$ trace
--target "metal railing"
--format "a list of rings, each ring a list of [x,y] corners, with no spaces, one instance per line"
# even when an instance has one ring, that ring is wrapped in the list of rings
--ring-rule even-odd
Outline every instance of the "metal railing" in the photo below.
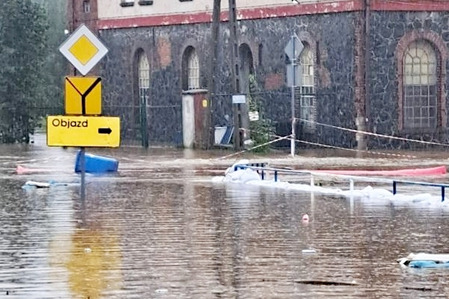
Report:
[[[251,163],[247,164],[239,164],[234,166],[234,171],[241,169],[251,169],[257,171],[260,175],[262,180],[265,180],[268,171],[269,172],[273,173],[273,182],[279,182],[279,173],[292,174],[298,174],[302,175],[306,174],[310,175],[310,184],[312,187],[315,186],[314,179],[315,176],[330,176],[348,180],[350,185],[349,187],[351,192],[354,191],[354,181],[367,181],[372,182],[387,183],[392,184],[392,191],[393,195],[397,194],[398,190],[397,189],[397,184],[412,185],[426,186],[433,187],[437,187],[441,188],[441,201],[444,202],[445,198],[445,189],[449,188],[449,184],[425,182],[412,181],[391,179],[387,179],[375,177],[367,177],[346,175],[336,174],[327,174],[324,172],[319,172],[319,173],[309,170],[296,170],[277,168],[266,167],[266,163]]]
[[[445,188],[449,188],[449,184],[436,183],[424,182],[407,181],[401,180],[393,180],[393,194],[396,194],[397,192],[397,185],[398,183],[402,184],[415,185],[428,186],[433,187],[437,187],[441,188],[441,201],[444,202],[445,198]]]

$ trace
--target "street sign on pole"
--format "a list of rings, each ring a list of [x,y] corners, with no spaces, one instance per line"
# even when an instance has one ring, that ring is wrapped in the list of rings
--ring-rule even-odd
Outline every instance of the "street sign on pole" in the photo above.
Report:
[[[83,116],[71,116],[59,115],[57,116],[47,116],[47,146],[54,146],[81,147],[119,147],[120,141],[120,117],[105,117]]]
[[[302,66],[299,64],[294,64],[296,65],[290,64],[288,64],[287,67],[287,85],[290,86],[301,86],[302,80]],[[292,81],[295,80],[294,82]]]
[[[59,50],[82,75],[86,75],[108,52],[107,48],[103,44],[85,25],[82,25],[74,31],[64,43],[60,46]]]
[[[101,97],[102,86],[100,77],[65,77],[65,113],[69,115],[101,115],[102,110]]]
[[[291,61],[296,60],[304,49],[304,45],[303,44],[297,36],[295,33],[290,39],[288,43],[284,49],[284,51],[289,57]]]
[[[296,122],[295,109],[295,86],[299,86],[301,82],[301,73],[297,74],[297,71],[301,72],[301,69],[299,63],[297,63],[297,60],[304,48],[304,46],[295,33],[294,33],[288,43],[284,49],[284,52],[289,56],[291,64],[287,67],[287,71],[291,74],[290,77],[287,73],[287,79],[291,86],[291,131],[291,155],[294,156],[295,154],[295,147],[296,137],[295,126]]]
[[[67,77],[65,83],[66,92],[65,103],[65,112],[72,116],[47,116],[47,146],[74,146],[81,147],[80,153],[81,183],[81,198],[84,202],[85,194],[85,147],[118,147],[120,142],[120,119],[117,117],[89,117],[84,115],[101,115],[101,78],[93,78]],[[83,24],[74,31],[64,43],[60,46],[59,50],[80,73],[84,76],[107,54],[108,50],[94,34]]]
[[[246,95],[232,95],[232,104],[245,104],[246,102]]]

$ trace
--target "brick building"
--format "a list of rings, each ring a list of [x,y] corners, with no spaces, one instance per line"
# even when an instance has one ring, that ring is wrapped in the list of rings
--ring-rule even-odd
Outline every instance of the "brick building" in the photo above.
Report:
[[[292,59],[283,51],[293,35],[297,35],[305,47],[298,59],[302,68],[300,84],[295,88],[295,116],[297,120],[297,139],[301,140],[300,147],[316,144],[353,148],[410,148],[421,145],[386,137],[393,136],[439,142],[447,142],[447,107],[449,27],[449,7],[445,0],[337,0],[333,1],[313,0],[235,0],[237,11],[237,38],[240,91],[258,98],[263,108],[263,116],[272,120],[279,135],[290,134],[291,110],[291,89],[288,83],[288,66]],[[231,50],[233,46],[232,33],[229,26],[228,1],[222,1],[216,73],[211,73],[212,44],[211,39],[213,0],[69,0],[69,17],[74,28],[83,22],[96,32],[110,51],[97,70],[103,78],[104,92],[103,98],[104,112],[121,116],[123,140],[153,144],[181,145],[183,132],[183,98],[187,93],[206,97],[211,83],[215,92],[210,97],[212,126],[222,126],[234,112],[231,97],[233,90]],[[372,132],[379,135],[355,134],[355,130]]]

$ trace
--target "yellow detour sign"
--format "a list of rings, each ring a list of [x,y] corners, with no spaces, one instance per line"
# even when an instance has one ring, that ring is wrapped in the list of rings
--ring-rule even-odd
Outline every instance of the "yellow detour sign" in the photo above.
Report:
[[[119,147],[120,139],[120,117],[115,117],[69,116],[58,115],[60,116],[47,116],[47,146],[84,147]]]
[[[101,91],[102,87],[101,82],[101,78],[97,77],[65,77],[65,113],[71,115],[101,115]]]

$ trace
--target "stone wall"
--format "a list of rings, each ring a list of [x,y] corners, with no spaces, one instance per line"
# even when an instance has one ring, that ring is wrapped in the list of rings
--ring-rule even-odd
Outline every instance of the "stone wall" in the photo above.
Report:
[[[315,60],[317,124],[314,133],[303,133],[299,124],[299,138],[311,142],[349,148],[353,148],[357,145],[354,133],[339,128],[356,129],[355,91],[362,72],[355,66],[363,60],[360,56],[360,45],[364,45],[360,38],[360,12],[349,12],[239,21],[239,42],[248,46],[251,50],[255,73],[267,117],[276,122],[279,135],[290,134],[291,104],[290,88],[286,82],[286,56],[283,50],[294,32],[313,49]],[[210,65],[210,24],[199,24],[100,30],[99,35],[111,51],[102,62],[104,106],[122,117],[122,128],[125,135],[133,131],[133,106],[138,104],[136,53],[142,49],[147,55],[150,62],[151,76],[150,102],[148,107],[150,144],[180,144],[182,128],[181,101],[182,94],[180,77],[183,51],[189,46],[194,46],[200,58],[201,88],[207,89]],[[385,135],[393,135],[414,138],[419,136],[401,130],[399,116],[400,89],[398,82],[398,48],[407,36],[416,37],[420,34],[433,39],[435,47],[445,56],[449,45],[449,13],[372,12],[370,21],[371,27],[368,73],[368,93],[366,110],[368,121],[367,129]],[[222,125],[226,114],[232,117],[232,108],[230,91],[232,85],[229,54],[230,36],[227,23],[222,23],[220,30],[218,68],[216,94],[212,99],[213,125]],[[446,88],[449,84],[446,73],[449,66],[446,59],[441,67],[443,76],[441,100],[445,108],[441,119],[444,123],[443,129],[433,132],[423,132],[424,140],[445,140],[447,123]],[[401,147],[406,148],[409,144],[392,139],[369,136],[369,147],[389,149]]]
[[[239,24],[239,41],[248,45],[252,52],[255,73],[262,93],[262,100],[265,105],[266,116],[279,124],[290,122],[291,112],[290,88],[286,84],[286,60],[284,49],[294,31],[299,36],[306,36],[315,53],[316,59],[318,122],[329,123],[338,126],[354,128],[354,116],[353,94],[354,76],[353,71],[354,15],[349,13],[307,16],[242,21]],[[210,24],[194,24],[192,25],[166,26],[147,28],[101,30],[99,35],[110,51],[102,63],[104,105],[106,109],[122,117],[122,132],[132,132],[132,106],[138,102],[136,63],[136,53],[141,49],[149,56],[151,73],[151,91],[148,109],[149,115],[149,143],[162,143],[175,144],[181,131],[181,60],[184,49],[192,45],[200,56],[201,88],[207,89],[210,60]],[[221,124],[225,114],[232,116],[231,94],[231,75],[229,54],[229,31],[226,23],[222,23],[220,31],[218,76],[217,81],[217,96],[213,98],[213,124]],[[316,135],[307,136],[317,141],[350,146],[354,144],[353,138],[346,133],[319,127]]]
[[[430,42],[438,54],[438,59],[444,62],[439,67],[442,79],[439,100],[443,107],[442,111],[447,111],[447,93],[446,89],[449,83],[446,73],[449,68],[447,61],[447,49],[449,45],[449,13],[417,12],[413,13],[407,12],[373,12],[371,19],[372,30],[370,36],[371,50],[369,80],[370,96],[368,100],[369,110],[369,129],[378,134],[399,136],[404,138],[419,139],[444,143],[447,138],[447,118],[444,112],[440,115],[441,129],[416,132],[410,132],[401,128],[400,109],[402,93],[399,82],[401,48],[405,48],[407,44],[416,39],[425,39]],[[392,139],[371,137],[369,147],[390,149],[401,148],[410,148],[423,147],[418,144]]]

